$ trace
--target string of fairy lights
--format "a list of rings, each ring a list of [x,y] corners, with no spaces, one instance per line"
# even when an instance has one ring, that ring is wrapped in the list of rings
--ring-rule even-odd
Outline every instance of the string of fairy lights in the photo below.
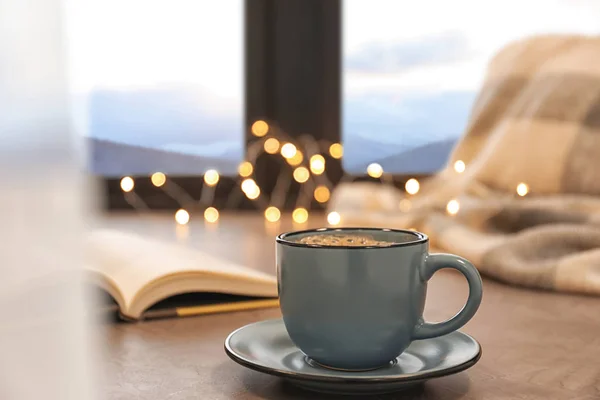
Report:
[[[241,191],[230,196],[232,202],[241,201],[241,193],[254,203],[257,209],[262,210],[266,223],[278,223],[282,217],[281,210],[286,201],[287,192],[293,180],[299,183],[301,190],[291,216],[294,223],[303,224],[309,220],[308,206],[313,199],[324,206],[328,203],[334,186],[326,174],[327,163],[324,154],[336,160],[342,159],[344,152],[342,144],[315,139],[308,135],[293,139],[275,126],[259,119],[251,125],[251,132],[256,139],[248,146],[246,159],[238,165],[236,183]],[[161,189],[181,206],[173,216],[178,225],[187,225],[191,218],[190,207],[203,209],[203,218],[205,222],[212,224],[219,222],[220,212],[213,204],[215,190],[221,179],[220,173],[215,169],[207,169],[202,176],[204,183],[202,187],[199,200],[195,200],[163,172],[155,172],[148,177],[152,185]],[[290,168],[281,168],[273,190],[270,196],[263,193],[254,176],[256,161],[263,153],[277,158]],[[123,176],[120,181],[120,186],[127,202],[135,209],[148,209],[142,198],[135,193],[135,179],[130,176]],[[406,181],[404,189],[408,196],[398,203],[398,210],[405,213],[411,209],[411,197],[419,192],[421,183],[415,178],[411,178]],[[366,169],[367,176],[385,183],[393,184],[392,175],[385,172],[380,164],[371,162]],[[330,211],[327,216],[328,225],[335,226],[342,224],[341,215],[335,211]],[[451,199],[446,206],[447,214],[454,215],[460,211],[460,205],[457,199]],[[522,181],[516,188],[517,195],[523,197],[529,193],[529,186]],[[463,174],[467,166],[462,160],[457,160],[453,165],[454,172]],[[345,175],[341,181],[351,178]]]

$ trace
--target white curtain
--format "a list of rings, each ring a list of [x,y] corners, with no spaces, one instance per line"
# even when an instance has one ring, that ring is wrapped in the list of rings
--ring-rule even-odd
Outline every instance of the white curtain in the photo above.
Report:
[[[81,280],[82,254],[81,237],[85,227],[83,216],[89,214],[91,207],[82,196],[85,182],[80,172],[83,162],[76,134],[71,128],[63,40],[62,3],[58,0],[0,0],[0,399],[92,399],[96,392],[92,387],[93,337],[83,315],[85,299]]]

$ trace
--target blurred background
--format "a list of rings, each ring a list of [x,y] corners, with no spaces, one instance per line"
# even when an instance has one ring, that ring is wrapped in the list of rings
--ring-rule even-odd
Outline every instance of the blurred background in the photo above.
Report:
[[[368,165],[375,163],[402,183],[405,177],[429,175],[441,169],[464,130],[489,60],[507,43],[536,34],[559,33],[597,34],[600,8],[596,2],[580,0],[481,2],[462,0],[449,3],[437,1],[408,2],[388,0],[349,0],[325,2],[229,0],[225,2],[180,0],[121,1],[73,0],[65,1],[65,22],[73,121],[89,147],[88,170],[105,182],[108,208],[146,207],[176,209],[186,200],[177,188],[166,195],[147,179],[154,173],[165,174],[193,199],[199,200],[203,173],[214,169],[226,180],[215,199],[217,207],[256,208],[243,202],[224,201],[240,183],[225,183],[229,178],[238,179],[238,166],[247,159],[247,148],[268,137],[252,135],[251,124],[263,120],[295,140],[302,136],[343,145],[343,159],[331,159],[322,184],[330,190],[344,177],[352,180],[365,176]],[[258,153],[253,160],[253,178],[266,196],[273,192],[281,169],[287,168],[290,176],[297,165],[277,164]],[[130,176],[137,183],[136,198],[123,201],[119,181]],[[277,207],[293,208],[299,205],[297,199],[275,201]],[[319,207],[319,202],[303,200],[301,206],[309,208]],[[292,181],[289,192],[292,197],[301,190]]]
[[[152,174],[160,166],[152,157],[167,157],[174,164],[165,166],[162,171],[169,174],[198,175],[210,168],[218,168],[224,175],[234,175],[245,154],[244,54],[245,48],[244,28],[246,7],[257,7],[242,0],[215,1],[114,1],[81,0],[67,2],[67,35],[70,54],[70,77],[74,98],[73,115],[91,146],[90,170],[105,177]],[[540,33],[599,33],[600,8],[590,2],[568,0],[489,3],[422,1],[407,8],[406,2],[389,0],[345,0],[338,5],[342,8],[341,67],[341,140],[345,148],[344,169],[351,174],[363,174],[368,164],[378,161],[386,171],[397,173],[433,173],[442,167],[454,143],[464,130],[471,107],[484,76],[486,64],[502,46],[517,39]]]
[[[466,127],[490,60],[508,43],[540,34],[600,34],[600,2],[589,0],[466,1],[340,0],[0,0],[0,117],[2,176],[1,268],[0,311],[5,317],[0,330],[1,375],[0,398],[92,398],[87,349],[92,337],[82,311],[82,288],[54,278],[79,273],[84,262],[81,238],[96,218],[96,210],[165,211],[169,225],[156,225],[155,232],[165,232],[164,226],[185,225],[198,214],[200,222],[216,223],[222,213],[250,209],[262,227],[262,221],[339,225],[341,216],[334,211],[323,218],[337,187],[344,182],[365,181],[401,188],[412,195],[419,191],[418,180],[442,170]],[[258,242],[250,242],[238,261],[264,265],[263,247],[270,245],[279,225]],[[509,195],[527,196],[529,186],[516,180]],[[448,214],[455,215],[460,207],[454,198],[448,202]],[[22,300],[30,312],[23,314],[13,305]],[[136,225],[131,218],[115,221],[115,225]],[[465,163],[453,165],[458,173],[464,172]],[[597,117],[590,112],[589,125],[597,124]],[[595,192],[591,183],[579,193]],[[149,227],[141,221],[138,229],[148,233]],[[44,380],[32,385],[34,375]],[[232,253],[227,243],[222,253]]]

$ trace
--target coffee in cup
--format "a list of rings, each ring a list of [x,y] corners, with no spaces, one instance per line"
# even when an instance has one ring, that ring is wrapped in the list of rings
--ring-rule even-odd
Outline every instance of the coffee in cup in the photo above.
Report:
[[[333,246],[341,246],[360,247],[373,246],[384,247],[394,244],[391,242],[375,239],[370,235],[363,234],[339,233],[321,233],[312,235],[303,236],[296,240],[296,242],[310,245]]]

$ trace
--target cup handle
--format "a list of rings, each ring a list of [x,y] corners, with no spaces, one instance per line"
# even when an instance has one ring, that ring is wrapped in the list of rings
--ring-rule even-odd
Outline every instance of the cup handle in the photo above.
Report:
[[[441,336],[457,330],[463,326],[473,317],[480,305],[482,298],[482,280],[476,268],[470,262],[463,258],[455,255],[447,254],[429,254],[422,266],[421,271],[421,277],[424,281],[428,281],[432,277],[434,273],[443,268],[450,268],[455,269],[462,273],[466,278],[469,286],[469,295],[465,306],[453,317],[446,321],[439,323],[430,323],[422,321],[422,323],[417,326],[412,338],[416,340]]]

